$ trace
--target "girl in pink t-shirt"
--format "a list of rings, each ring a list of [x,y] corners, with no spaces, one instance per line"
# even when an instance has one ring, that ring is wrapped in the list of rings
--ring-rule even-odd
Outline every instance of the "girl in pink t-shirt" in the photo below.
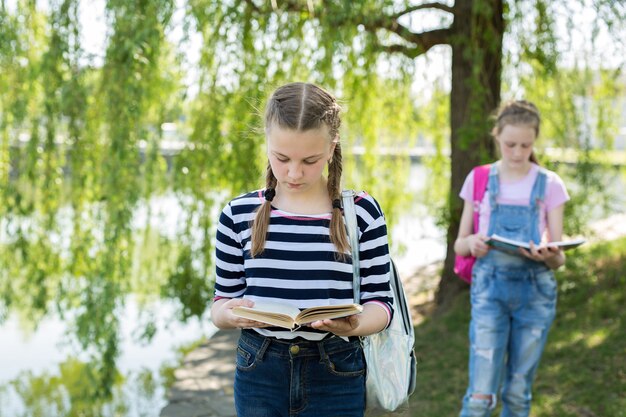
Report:
[[[557,174],[540,167],[533,152],[533,146],[539,132],[540,118],[537,109],[532,103],[520,100],[504,103],[498,111],[492,133],[501,154],[501,159],[491,165],[487,189],[479,207],[479,231],[473,234],[473,174],[468,175],[460,194],[465,201],[458,235],[454,248],[459,256],[473,255],[478,259],[472,270],[469,377],[469,385],[463,400],[461,417],[490,415],[496,405],[497,393],[501,392],[503,416],[525,417],[529,415],[532,383],[555,313],[556,303],[556,283],[553,271],[565,263],[565,256],[562,250],[545,244],[551,241],[560,241],[562,236],[564,203],[569,199],[565,186]],[[495,234],[507,238],[530,243],[530,250],[521,250],[515,254],[492,249],[486,244],[487,237]]]

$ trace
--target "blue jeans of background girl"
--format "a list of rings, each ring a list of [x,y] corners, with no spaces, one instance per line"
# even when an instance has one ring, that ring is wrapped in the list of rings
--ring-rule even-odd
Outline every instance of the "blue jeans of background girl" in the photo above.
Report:
[[[362,417],[365,409],[365,363],[362,349],[359,340],[346,341],[338,337],[331,337],[319,342],[299,341],[286,341],[264,337],[251,330],[244,330],[239,341],[237,352],[235,380],[235,404],[238,417]]]
[[[471,292],[470,350],[469,365],[469,385],[463,400],[462,417],[480,417],[489,416],[496,405],[499,390],[502,398],[502,417],[525,417],[529,415],[531,399],[531,387],[556,309],[557,286],[553,272],[543,264],[518,255],[514,255],[491,249],[485,257],[478,259],[473,269]],[[532,189],[528,206],[504,205],[495,202],[499,187],[496,167],[494,163],[489,179],[490,203],[492,207],[488,235],[496,234],[515,240],[540,242],[539,207],[544,195],[546,176],[541,171]],[[475,393],[489,398],[475,398]]]
[[[496,405],[498,391],[501,386],[502,411],[501,416],[507,417],[529,416],[531,397],[531,385],[555,314],[556,300],[556,283],[552,272],[543,266],[527,267],[495,267],[477,263],[474,267],[471,290],[472,312],[470,332],[469,386],[463,401],[462,417],[489,416]],[[490,395],[490,399],[473,399],[472,394]]]

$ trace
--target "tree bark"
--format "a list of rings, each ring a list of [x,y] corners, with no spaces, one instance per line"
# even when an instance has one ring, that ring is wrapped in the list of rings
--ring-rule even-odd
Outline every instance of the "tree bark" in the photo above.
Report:
[[[452,55],[452,71],[450,100],[451,152],[451,184],[448,204],[450,220],[447,232],[447,252],[441,279],[436,295],[436,304],[444,309],[456,295],[469,287],[453,273],[455,255],[453,247],[458,232],[463,203],[458,196],[466,176],[474,166],[494,159],[494,144],[490,135],[491,123],[488,117],[500,101],[502,61],[502,42],[504,30],[503,7],[502,0],[460,0],[455,3],[455,18],[452,26],[455,34],[451,39]]]

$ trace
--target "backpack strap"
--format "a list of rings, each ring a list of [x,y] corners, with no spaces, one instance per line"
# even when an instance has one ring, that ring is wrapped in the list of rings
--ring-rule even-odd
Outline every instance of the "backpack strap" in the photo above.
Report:
[[[353,299],[355,304],[360,304],[360,277],[359,246],[358,227],[354,198],[356,194],[354,190],[343,190],[342,193],[344,216],[346,227],[351,249],[353,274]]]
[[[545,196],[547,185],[548,171],[544,168],[540,166],[539,169],[536,180],[536,188],[534,185],[531,194],[531,205],[539,205],[545,201]]]
[[[353,272],[353,297],[355,305],[360,303],[360,286],[361,282],[359,260],[359,243],[357,218],[354,200],[356,193],[352,190],[342,190],[342,196],[344,217],[345,221],[351,248]],[[393,300],[394,317],[399,317],[402,321],[404,333],[411,336],[411,349],[413,345],[414,332],[412,319],[404,290],[403,285],[394,262],[390,256],[390,276],[389,282]],[[413,392],[415,386],[413,381],[409,392]]]
[[[473,181],[473,225],[474,233],[478,233],[479,223],[479,207],[484,197],[485,192],[486,192],[491,164],[484,165],[478,166],[473,169],[474,176]]]

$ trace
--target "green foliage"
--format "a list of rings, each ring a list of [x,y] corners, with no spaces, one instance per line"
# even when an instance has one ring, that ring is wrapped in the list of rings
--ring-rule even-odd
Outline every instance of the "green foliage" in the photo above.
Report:
[[[112,30],[102,68],[92,67],[80,44],[79,2],[67,0],[50,5],[49,15],[40,11],[34,2],[18,1],[14,11],[0,6],[1,30],[0,62],[3,75],[0,83],[0,174],[4,186],[0,187],[2,227],[0,253],[0,321],[12,314],[21,318],[24,329],[34,329],[51,310],[73,322],[74,337],[91,362],[88,373],[82,375],[83,384],[89,380],[90,391],[72,403],[110,399],[118,376],[115,365],[119,354],[119,322],[117,316],[132,283],[132,255],[134,251],[133,215],[140,198],[152,199],[155,192],[165,190],[166,164],[159,151],[163,122],[181,116],[181,81],[172,47],[166,44],[165,31],[173,10],[173,2],[153,1],[137,3],[107,2],[107,11]],[[89,415],[100,415],[94,411],[83,411]],[[79,412],[61,415],[86,415]]]
[[[568,256],[567,269],[560,275],[560,311],[549,339],[549,346],[544,357],[536,390],[546,392],[540,399],[540,406],[544,411],[542,415],[574,416],[584,409],[596,415],[618,416],[623,412],[626,401],[617,394],[626,390],[626,374],[615,370],[626,369],[626,350],[622,342],[626,336],[624,324],[625,317],[621,307],[626,299],[621,289],[626,281],[622,273],[626,260],[626,240],[622,239],[611,243],[592,246],[586,250],[583,256]],[[560,389],[555,389],[557,379]]]
[[[615,161],[610,154],[621,116],[620,109],[624,94],[624,84],[622,74],[623,59],[601,65],[597,63],[603,59],[601,49],[596,47],[596,39],[607,27],[618,33],[624,30],[623,20],[626,10],[623,6],[602,1],[595,2],[595,7],[585,12],[603,14],[604,18],[592,21],[592,33],[581,33],[580,21],[584,20],[579,12],[569,14],[557,21],[563,6],[560,2],[540,2],[534,5],[526,2],[513,2],[507,11],[511,23],[508,35],[514,43],[505,41],[505,60],[508,68],[505,72],[504,98],[524,98],[535,102],[542,116],[541,134],[536,147],[540,163],[558,172],[564,180],[572,198],[565,208],[565,234],[587,233],[586,226],[590,220],[604,215],[620,204],[616,199],[619,193],[616,188]],[[623,47],[623,42],[614,37],[614,45]]]
[[[167,281],[162,288],[162,294],[170,298],[179,299],[183,308],[180,314],[180,319],[184,321],[193,316],[201,316],[209,302],[213,293],[213,287],[206,278],[206,275],[200,274],[195,270],[192,264],[189,247],[181,251],[175,267],[169,276]]]
[[[485,110],[486,94],[499,85],[499,72],[486,74],[481,62],[500,53],[497,1],[475,0],[470,19],[474,25],[466,36],[445,38],[447,42],[463,42],[465,57],[472,67],[464,83],[467,93],[463,124],[449,128],[449,121],[460,112],[450,109],[448,87],[434,88],[429,102],[411,88],[416,76],[414,57],[430,48],[408,28],[394,24],[408,3],[389,0],[286,2],[188,0],[179,11],[183,18],[174,19],[178,3],[171,0],[105,1],[106,46],[93,57],[84,49],[79,10],[92,5],[80,0],[53,0],[45,10],[35,1],[17,0],[11,8],[0,2],[0,235],[0,323],[13,313],[26,329],[35,329],[48,314],[55,313],[73,322],[73,340],[85,353],[90,365],[69,364],[60,378],[73,383],[81,377],[91,382],[91,387],[71,386],[70,412],[57,394],[45,391],[45,384],[62,385],[46,375],[18,384],[26,398],[29,388],[43,399],[28,398],[29,409],[35,416],[48,405],[62,415],[97,415],[106,399],[115,397],[120,377],[115,365],[121,349],[119,313],[131,292],[146,309],[155,297],[173,298],[179,306],[178,320],[204,316],[212,294],[214,222],[224,202],[237,194],[263,185],[264,164],[263,104],[273,89],[286,81],[305,80],[325,85],[338,96],[344,109],[341,139],[345,155],[344,186],[366,190],[379,199],[391,228],[414,200],[429,202],[446,226],[455,220],[449,182],[462,180],[450,175],[453,165],[479,155],[480,160],[491,159],[489,142],[484,141],[490,126]],[[589,199],[608,207],[616,203],[589,190],[602,190],[608,169],[615,178],[624,173],[606,163],[606,157],[592,149],[591,137],[610,149],[615,132],[616,98],[623,94],[620,69],[596,69],[586,61],[564,70],[555,2],[504,2],[509,34],[521,47],[507,54],[509,94],[524,95],[537,102],[544,116],[545,164],[563,174],[574,199],[567,209],[567,232],[579,232],[592,214]],[[421,196],[404,193],[410,178],[408,149],[418,143],[437,152],[423,161],[430,173]],[[624,6],[605,0],[596,0],[595,35],[606,26],[618,37],[623,31]],[[574,164],[552,164],[547,147],[576,148]],[[154,317],[147,312],[137,332],[143,341],[155,337]],[[590,97],[591,123],[582,131],[580,97]],[[154,209],[160,198],[176,197],[175,208]],[[148,392],[153,388],[150,376],[144,375],[135,382]],[[182,51],[198,46],[198,61]],[[452,162],[448,156],[452,149],[460,150],[461,158]],[[160,224],[176,224],[174,232],[162,230]],[[163,128],[165,122],[176,127],[174,135]],[[451,14],[444,11],[443,26],[451,22]],[[124,414],[125,406],[115,405],[113,413]],[[96,398],[92,409],[85,398]],[[169,35],[181,31],[181,40]]]
[[[332,2],[321,7],[315,5],[312,9],[290,10],[275,13],[266,9],[270,5],[256,6],[253,2],[237,1],[220,3],[198,0],[191,2],[192,23],[204,39],[201,60],[200,92],[194,106],[191,137],[194,147],[179,159],[179,166],[186,167],[181,185],[204,183],[209,179],[220,177],[219,189],[232,190],[231,195],[260,185],[265,164],[261,117],[264,100],[276,86],[288,80],[302,79],[320,83],[330,88],[342,101],[346,109],[341,137],[346,156],[346,183],[357,188],[366,188],[381,201],[392,220],[402,205],[403,194],[392,192],[406,185],[407,158],[392,160],[380,156],[380,151],[390,147],[395,150],[410,142],[415,135],[411,95],[406,86],[411,78],[409,60],[398,60],[399,65],[393,69],[391,78],[379,76],[377,69],[380,62],[374,50],[368,50],[371,34],[355,25],[335,25],[340,21],[355,21],[365,13],[360,9],[375,9],[374,2],[365,2],[356,7],[343,2]],[[350,157],[351,148],[356,145],[365,147],[365,154],[359,160],[359,171],[365,176],[353,181],[356,160]],[[226,76],[224,68],[233,68]],[[177,176],[184,171],[176,169]]]
[[[418,125],[422,132],[428,132],[428,137],[423,138],[423,146],[431,143],[434,148],[434,154],[425,156],[422,162],[430,174],[424,187],[422,200],[428,202],[427,206],[430,212],[438,221],[442,227],[446,227],[449,222],[449,213],[447,206],[449,196],[450,164],[448,139],[449,135],[448,121],[450,109],[447,93],[438,87],[429,102],[418,109],[419,118]]]
[[[535,69],[533,73],[521,78],[522,85],[526,90],[526,98],[536,103],[542,115],[542,126],[539,140],[536,147],[538,156],[541,162],[562,175],[571,194],[572,199],[566,206],[565,221],[565,233],[572,234],[586,232],[586,225],[589,220],[607,214],[619,195],[611,184],[615,182],[615,162],[609,157],[620,116],[617,104],[624,91],[624,86],[615,71],[593,71],[585,69],[562,70],[553,77],[541,76],[540,69]]]

